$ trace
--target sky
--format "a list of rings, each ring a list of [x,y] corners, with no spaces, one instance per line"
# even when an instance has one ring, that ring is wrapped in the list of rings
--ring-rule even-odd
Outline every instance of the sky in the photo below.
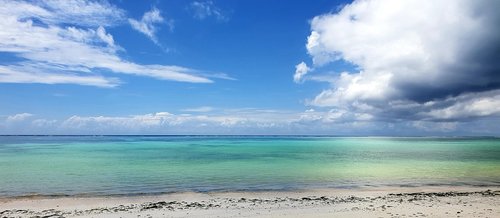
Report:
[[[246,134],[383,136],[500,136],[500,14],[496,12],[500,5],[500,0],[453,0],[431,1],[409,0],[363,0],[353,1],[317,0],[313,1],[263,0],[109,1],[71,0],[23,1],[0,0],[0,134]]]

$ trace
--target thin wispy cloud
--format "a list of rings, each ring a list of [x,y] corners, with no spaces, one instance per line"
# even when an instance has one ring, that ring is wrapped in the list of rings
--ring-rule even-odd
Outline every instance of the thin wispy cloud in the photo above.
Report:
[[[66,69],[59,73],[55,73],[50,66],[45,66],[45,68],[34,68],[25,63],[18,65],[14,65],[0,66],[0,82],[5,83],[29,83],[52,84],[74,84],[90,86],[103,87],[107,88],[114,87],[120,84],[119,79],[115,78],[99,76],[89,76],[81,75],[77,73],[68,73],[69,70]]]
[[[157,44],[158,44],[157,36],[156,35],[157,29],[157,25],[165,22],[169,27],[171,31],[174,27],[173,20],[167,20],[161,16],[161,11],[154,7],[152,9],[144,14],[140,20],[132,19],[133,18],[128,19],[129,22],[133,29],[134,29],[144,34],[150,39]]]
[[[33,114],[29,113],[22,113],[13,115],[7,117],[6,120],[8,122],[17,122],[26,120],[28,118],[33,116]]]
[[[55,0],[33,1],[15,1],[1,0],[3,7],[0,9],[3,16],[7,15],[16,16],[22,19],[37,19],[41,21],[45,24],[70,24],[89,27],[100,26],[115,26],[126,22],[126,12],[123,10],[105,1],[73,0]]]
[[[104,1],[46,1],[42,2],[8,1],[1,1],[0,17],[0,51],[17,57],[17,61],[9,63],[0,63],[0,82],[9,83],[75,84],[102,87],[115,87],[123,83],[118,77],[119,74],[125,74],[150,77],[155,79],[197,83],[210,83],[214,81],[204,76],[199,76],[204,72],[184,67],[169,65],[143,65],[122,59],[118,53],[125,50],[117,45],[113,37],[107,30],[105,26],[121,25],[125,19],[125,13],[121,10]],[[153,12],[143,18],[148,22],[160,19],[159,12]],[[107,76],[112,72],[116,76]],[[147,30],[153,34],[152,28]]]
[[[226,21],[229,19],[228,18],[225,12],[223,12],[220,8],[215,5],[213,1],[195,1],[190,4],[190,10],[192,11],[194,19],[203,20],[212,17],[219,21]]]
[[[214,110],[215,108],[208,106],[200,106],[202,107],[191,108],[187,108],[182,110],[182,111],[189,112],[209,112]]]

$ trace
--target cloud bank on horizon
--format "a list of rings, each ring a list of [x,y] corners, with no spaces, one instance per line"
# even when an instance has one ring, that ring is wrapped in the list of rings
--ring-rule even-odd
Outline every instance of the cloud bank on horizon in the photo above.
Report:
[[[335,61],[344,61],[355,65],[359,71],[351,72],[340,72],[338,76],[330,80],[331,88],[324,90],[308,102],[309,105],[328,108],[343,114],[369,114],[372,120],[381,120],[389,122],[407,121],[432,122],[437,124],[458,122],[487,117],[496,118],[500,113],[500,33],[497,29],[500,24],[500,15],[497,11],[500,6],[500,2],[487,0],[471,1],[462,0],[436,1],[359,0],[345,6],[337,12],[314,17],[311,22],[311,33],[307,39],[306,48],[312,59],[312,65],[316,74],[321,74],[321,68]],[[294,79],[303,78],[310,68],[303,61],[297,68]]]

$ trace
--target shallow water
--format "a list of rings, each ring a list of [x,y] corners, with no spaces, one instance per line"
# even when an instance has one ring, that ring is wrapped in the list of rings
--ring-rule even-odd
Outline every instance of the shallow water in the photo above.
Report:
[[[0,136],[0,196],[43,195],[120,195],[147,194],[190,191],[283,190],[317,188],[351,188],[373,186],[475,185],[500,185],[500,138],[413,138],[349,137],[293,137],[219,136]]]

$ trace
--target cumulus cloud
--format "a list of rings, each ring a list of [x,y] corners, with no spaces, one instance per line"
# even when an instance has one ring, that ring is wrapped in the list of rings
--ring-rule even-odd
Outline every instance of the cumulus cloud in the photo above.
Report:
[[[158,43],[158,41],[156,35],[155,36],[157,29],[155,25],[156,24],[163,23],[165,19],[162,17],[160,11],[156,8],[152,8],[151,11],[146,12],[142,17],[141,20],[136,20],[131,18],[129,19],[128,20],[133,29],[134,29],[144,34],[152,40],[153,42]],[[169,25],[170,29],[173,29],[173,23],[170,19],[167,23]]]
[[[115,41],[112,35],[107,31],[105,27],[122,24],[124,18],[124,12],[104,1],[85,1],[81,0],[69,1],[45,1],[41,2],[9,1],[0,0],[0,21],[0,52],[17,57],[14,62],[0,64],[0,82],[10,83],[76,84],[103,87],[114,87],[120,85],[121,81],[117,78],[103,75],[109,73],[126,74],[149,77],[157,79],[197,83],[209,83],[213,82],[204,72],[184,67],[168,65],[143,65],[122,59],[117,52],[124,51]],[[145,18],[147,20],[159,20],[155,12]]]
[[[227,21],[228,18],[225,16],[221,9],[214,5],[213,1],[195,1],[191,3],[190,7],[193,12],[194,19],[195,18],[201,20],[203,20],[209,17],[215,17],[217,20],[222,21]]]
[[[299,83],[303,81],[303,77],[311,70],[306,64],[307,63],[302,62],[295,66],[296,70],[293,78],[294,80],[294,82]]]
[[[496,10],[500,5],[498,1],[480,0],[476,1],[456,0],[447,0],[436,2],[412,0],[403,1],[391,0],[359,0],[345,6],[336,12],[314,17],[311,22],[311,33],[308,38],[306,46],[316,70],[336,61],[343,61],[354,65],[359,71],[340,73],[336,79],[331,81],[331,88],[324,90],[313,99],[308,101],[310,105],[340,109],[356,113],[370,114],[374,119],[390,121],[405,120],[432,120],[436,121],[459,120],[498,115],[498,91],[500,87],[500,33],[497,29],[500,24],[500,16]]]

